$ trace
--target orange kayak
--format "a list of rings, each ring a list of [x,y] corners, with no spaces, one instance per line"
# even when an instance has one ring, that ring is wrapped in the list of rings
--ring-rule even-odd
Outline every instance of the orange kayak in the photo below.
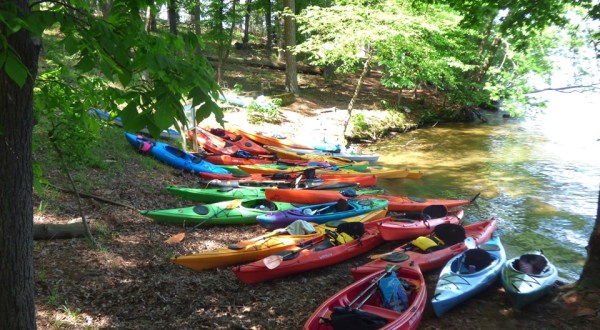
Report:
[[[229,174],[198,173],[204,180],[241,181],[274,181],[276,180],[288,182],[293,182],[301,173],[287,173],[283,175],[271,175],[251,174],[244,176]],[[322,175],[316,175],[315,179],[316,181],[320,180],[330,182],[341,182],[358,183],[361,187],[374,186],[377,184],[377,178],[373,175],[361,175],[357,176],[349,175],[334,175],[324,174]]]
[[[208,131],[216,136],[223,138],[224,140],[233,144],[242,150],[243,150],[255,155],[264,155],[269,154],[271,152],[262,147],[254,141],[241,134],[237,134],[234,132],[230,131],[220,128],[212,128]]]
[[[261,132],[256,132],[252,133],[250,132],[244,131],[238,128],[232,128],[231,130],[235,133],[242,135],[250,139],[263,145],[267,145],[288,148],[295,148],[300,149],[315,150],[312,147],[294,142],[287,138],[275,135],[269,135],[265,133]]]
[[[379,169],[368,170],[364,172],[348,169],[338,169],[334,170],[323,168],[307,167],[309,168],[307,169],[314,168],[317,174],[353,175],[374,175],[382,179],[394,179],[411,177],[411,178],[418,179],[422,177],[422,173],[405,170],[377,170]],[[270,167],[266,167],[259,165],[240,165],[238,168],[247,173],[270,174],[274,174],[280,172],[288,173],[295,172],[300,172],[304,169],[308,168],[305,166],[292,166],[286,169],[282,169]],[[357,165],[367,165],[366,161],[365,162],[357,163]],[[354,166],[352,163],[346,166]]]
[[[305,152],[294,151],[286,149],[283,147],[278,147],[270,145],[265,145],[266,149],[276,154],[279,158],[286,159],[298,159],[310,161],[320,161],[327,162],[333,165],[344,165],[349,164],[355,162],[349,159],[340,157],[325,155],[312,154],[310,149]]]
[[[420,212],[426,207],[432,205],[443,205],[449,209],[460,206],[467,205],[473,202],[478,195],[470,200],[457,200],[429,199],[413,197],[405,197],[386,195],[363,195],[350,197],[346,196],[339,191],[311,191],[288,189],[266,189],[265,196],[268,200],[304,204],[316,204],[336,201],[342,198],[346,199],[353,198],[363,199],[374,198],[386,199],[390,202],[388,207],[389,211],[402,212]]]
[[[361,279],[369,274],[382,270],[389,264],[393,264],[404,267],[414,261],[419,265],[420,269],[424,272],[436,269],[443,266],[453,257],[468,249],[463,240],[461,241],[431,252],[424,252],[408,243],[403,245],[384,255],[371,256],[372,261],[361,266],[352,268],[351,271],[355,280]],[[496,220],[493,218],[484,221],[464,226],[464,236],[474,238],[478,245],[487,242],[491,237],[496,228]]]
[[[213,164],[220,165],[242,165],[265,164],[270,164],[276,161],[266,158],[245,158],[237,157],[230,155],[208,155],[203,159]]]
[[[460,209],[449,213],[443,205],[433,205],[425,208],[422,213],[415,216],[408,214],[403,217],[391,217],[389,221],[384,222],[378,227],[384,241],[397,241],[411,239],[431,234],[436,226],[447,223],[455,224],[459,224],[464,215],[464,210]],[[433,212],[428,211],[433,209]]]
[[[189,130],[187,133],[187,139],[193,141],[194,137],[194,131],[196,131],[196,140],[197,144],[205,150],[212,153],[219,154],[227,154],[232,155],[240,151],[240,148],[209,132],[197,126],[196,129]]]

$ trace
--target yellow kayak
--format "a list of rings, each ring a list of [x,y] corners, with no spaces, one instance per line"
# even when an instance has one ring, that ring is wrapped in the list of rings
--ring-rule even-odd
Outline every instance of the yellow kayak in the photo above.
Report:
[[[358,171],[340,168],[336,170],[325,169],[312,167],[298,166],[291,166],[286,169],[281,169],[265,167],[258,165],[238,165],[238,168],[243,171],[252,174],[264,174],[287,173],[297,173],[309,168],[315,168],[317,175],[327,174],[348,175],[374,175],[379,179],[389,179],[406,178],[417,179],[421,178],[423,174],[420,172],[405,170],[367,169],[367,171]]]
[[[353,163],[353,161],[346,158],[338,157],[334,156],[313,154],[308,149],[306,152],[287,150],[288,149],[273,146],[265,145],[264,148],[268,150],[277,154],[280,159],[296,159],[301,160],[314,161],[327,162],[332,165],[344,165]]]
[[[302,244],[313,239],[320,239],[324,235],[326,230],[334,230],[341,221],[334,221],[320,225],[316,225],[305,222],[303,224],[296,221],[291,225],[283,229],[275,230],[269,233],[244,241],[233,244],[228,247],[220,248],[215,250],[171,258],[170,261],[185,267],[198,271],[249,262],[264,258],[278,251],[296,249],[298,244]],[[344,222],[367,222],[380,219],[386,216],[387,209],[383,209],[342,220]],[[308,232],[311,228],[313,232]],[[294,235],[289,233],[294,231]]]

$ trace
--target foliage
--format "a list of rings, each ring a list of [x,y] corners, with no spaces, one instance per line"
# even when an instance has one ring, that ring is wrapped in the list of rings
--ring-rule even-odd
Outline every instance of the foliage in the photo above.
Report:
[[[248,105],[248,113],[247,111],[248,122],[254,124],[258,124],[262,122],[272,123],[276,123],[280,122],[281,118],[281,110],[280,112],[281,99],[277,99],[271,100],[261,97],[254,100]]]

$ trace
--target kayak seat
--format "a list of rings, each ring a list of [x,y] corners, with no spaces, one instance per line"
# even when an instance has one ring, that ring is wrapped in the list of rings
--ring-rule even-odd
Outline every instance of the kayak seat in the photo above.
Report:
[[[341,212],[346,211],[351,209],[350,205],[348,204],[347,200],[342,198],[337,201],[335,208],[336,212]]]
[[[335,245],[330,242],[331,241],[326,239],[321,243],[316,246],[311,250],[315,251],[321,251],[330,248],[334,246]]]
[[[474,271],[479,271],[485,268],[491,264],[493,260],[489,253],[481,249],[476,248],[474,249],[470,249],[465,252],[463,258],[463,263],[469,271],[474,267]]]
[[[422,214],[423,219],[427,220],[430,219],[434,219],[441,218],[447,216],[448,212],[447,208],[443,205],[429,205],[423,209]]]
[[[520,256],[520,258],[513,263],[513,267],[518,270],[524,273],[532,275],[538,275],[542,273],[546,267],[548,263],[545,257],[541,255],[533,254],[525,254]]]

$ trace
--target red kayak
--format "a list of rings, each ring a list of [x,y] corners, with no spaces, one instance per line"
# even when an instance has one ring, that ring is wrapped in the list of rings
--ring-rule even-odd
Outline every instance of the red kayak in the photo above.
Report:
[[[301,173],[288,173],[281,175],[273,175],[251,174],[243,176],[239,175],[227,174],[199,173],[200,176],[205,180],[220,180],[224,181],[231,180],[241,181],[248,180],[252,181],[277,180],[293,182]],[[321,174],[316,176],[316,179],[329,182],[341,182],[358,183],[361,187],[374,186],[377,184],[377,178],[374,176],[367,176],[363,175],[357,176]]]
[[[410,263],[397,268],[381,269],[353,283],[336,293],[319,306],[315,312],[310,316],[304,326],[304,330],[363,329],[408,330],[417,329],[420,323],[426,306],[427,296],[425,281],[420,269],[415,263]],[[393,306],[385,299],[390,297],[382,291],[387,287],[402,288],[403,294],[397,294],[400,298],[398,303]]]
[[[466,250],[467,248],[464,242],[464,238],[469,237],[473,237],[478,244],[482,244],[490,239],[496,227],[496,220],[494,218],[487,220],[465,226],[462,237],[455,237],[458,243],[451,242],[451,237],[445,237],[449,246],[438,249],[431,252],[425,252],[415,247],[413,241],[403,245],[388,253],[381,255],[371,256],[372,261],[364,265],[350,269],[355,279],[360,279],[374,272],[379,271],[390,264],[394,264],[404,267],[413,261],[417,263],[423,272],[433,270],[444,266],[448,260]],[[446,225],[445,228],[452,228],[452,225]],[[453,237],[456,231],[450,231]]]
[[[459,224],[464,215],[464,210],[460,209],[449,213],[443,205],[432,205],[425,208],[422,213],[415,216],[408,214],[402,217],[391,217],[389,221],[384,222],[378,227],[384,241],[404,240],[416,238],[420,236],[428,235],[432,233],[435,227],[443,223]]]
[[[234,267],[233,270],[238,278],[243,282],[248,283],[256,283],[293,274],[324,267],[341,262],[369,251],[383,243],[383,241],[377,228],[378,224],[386,218],[364,223],[346,223],[346,225],[360,225],[362,234],[352,235],[345,240],[339,241],[325,235],[307,245],[300,247],[294,251],[287,251],[244,265]],[[342,235],[339,226],[333,236]]]
[[[412,197],[403,197],[387,195],[364,195],[353,197],[344,196],[340,191],[330,191],[308,192],[300,190],[284,189],[267,189],[264,194],[268,200],[294,203],[309,204],[317,204],[336,201],[342,198],[346,199],[351,198],[367,199],[370,198],[387,199],[389,202],[389,211],[404,212],[420,212],[426,207],[432,205],[443,205],[449,209],[456,207],[471,204],[479,195],[470,200],[454,200],[428,199]]]
[[[248,138],[241,134],[237,134],[233,132],[220,128],[212,128],[208,131],[216,136],[220,137],[226,141],[232,143],[240,149],[248,152],[255,155],[263,155],[270,154],[270,152],[252,140],[248,139]]]
[[[197,144],[205,150],[212,153],[219,154],[225,154],[232,155],[240,151],[240,148],[229,142],[219,137],[214,135],[207,131],[197,126],[196,129],[192,129],[187,132],[187,136],[188,140],[194,140],[194,135],[196,136],[196,140]],[[195,135],[194,131],[196,131]]]
[[[267,158],[247,158],[237,157],[230,155],[207,155],[203,159],[213,164],[220,165],[245,165],[264,164],[268,164],[275,163],[275,161],[271,159]]]

